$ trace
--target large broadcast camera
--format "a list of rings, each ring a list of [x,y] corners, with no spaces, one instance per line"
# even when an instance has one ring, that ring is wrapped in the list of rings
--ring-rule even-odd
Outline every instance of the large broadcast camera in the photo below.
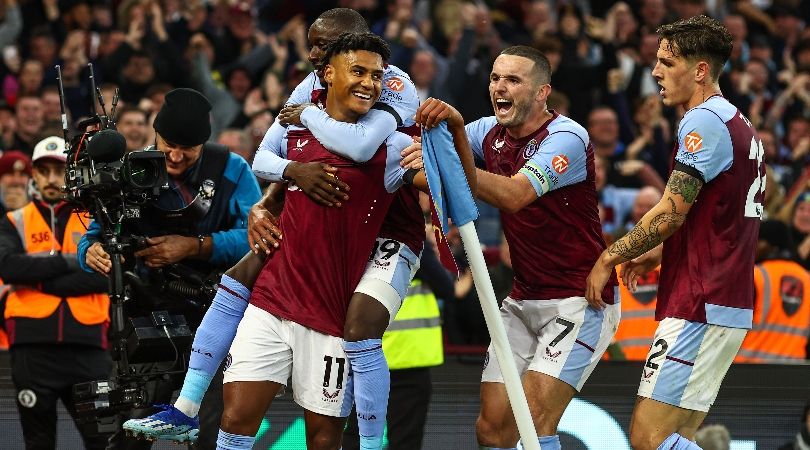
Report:
[[[132,318],[125,311],[125,305],[141,301],[138,290],[146,284],[134,271],[124,271],[120,259],[145,246],[145,237],[128,234],[126,224],[141,219],[142,209],[156,201],[162,191],[168,188],[168,177],[164,154],[152,147],[127,154],[125,138],[115,130],[114,116],[118,100],[118,92],[113,98],[111,114],[107,115],[101,91],[95,85],[92,65],[88,64],[92,91],[96,96],[102,112],[78,123],[79,132],[71,141],[69,135],[60,65],[56,66],[62,113],[63,131],[67,148],[66,197],[80,211],[85,211],[100,225],[102,245],[111,258],[112,268],[109,277],[111,355],[115,365],[109,379],[74,385],[73,392],[79,422],[90,431],[105,434],[114,432],[120,427],[121,413],[151,404],[146,386],[150,381],[163,380],[185,372],[192,338],[191,330],[182,314],[171,314],[165,310],[151,310]],[[195,279],[186,273],[166,277],[166,282],[185,294],[203,294],[213,296],[212,287],[199,280],[195,287],[187,282]],[[96,111],[96,98],[92,98],[91,111]]]

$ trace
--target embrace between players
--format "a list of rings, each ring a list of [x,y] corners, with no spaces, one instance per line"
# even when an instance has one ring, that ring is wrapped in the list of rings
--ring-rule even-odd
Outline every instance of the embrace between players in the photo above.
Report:
[[[304,407],[308,449],[339,449],[346,416],[355,402],[362,449],[381,449],[390,380],[380,337],[397,312],[417,267],[426,232],[417,192],[426,190],[417,126],[432,129],[445,120],[473,194],[499,209],[515,272],[514,286],[500,312],[543,450],[561,448],[556,430],[565,408],[592,372],[618,328],[620,313],[615,266],[623,263],[622,276],[631,288],[638,276],[662,264],[656,319],[661,320],[642,375],[629,435],[634,449],[698,449],[692,439],[708,410],[752,320],[754,251],[761,213],[765,178],[761,143],[747,119],[719,93],[718,77],[732,49],[728,30],[704,15],[661,27],[655,76],[666,106],[684,106],[673,168],[662,200],[625,236],[606,249],[601,232],[594,179],[594,152],[584,127],[546,107],[551,71],[546,57],[533,48],[520,46],[505,48],[492,65],[489,91],[495,115],[467,124],[455,108],[434,98],[420,104],[407,74],[385,63],[390,53],[385,42],[369,32],[363,18],[351,9],[330,9],[309,28],[310,58],[317,67],[296,89],[263,140],[253,166],[255,175],[276,182],[251,212],[250,245],[255,249],[224,275],[217,296],[197,332],[183,390],[174,406],[151,416],[126,422],[125,429],[147,437],[180,441],[195,440],[200,401],[220,363],[226,359],[223,414],[218,442],[219,449],[251,448],[265,412],[291,376],[294,400]],[[475,429],[480,446],[515,449],[519,436],[497,360],[490,347],[482,376],[480,413]],[[374,249],[392,263],[382,266],[369,256]]]

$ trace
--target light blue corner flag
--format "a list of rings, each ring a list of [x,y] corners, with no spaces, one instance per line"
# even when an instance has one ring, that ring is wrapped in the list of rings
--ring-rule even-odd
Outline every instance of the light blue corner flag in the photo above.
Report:
[[[440,125],[430,130],[424,130],[422,134],[422,142],[423,160],[425,172],[432,199],[432,205],[439,220],[442,231],[448,233],[448,215],[453,221],[454,225],[459,227],[476,219],[479,213],[473,198],[451,135],[447,128],[447,124],[443,121]]]

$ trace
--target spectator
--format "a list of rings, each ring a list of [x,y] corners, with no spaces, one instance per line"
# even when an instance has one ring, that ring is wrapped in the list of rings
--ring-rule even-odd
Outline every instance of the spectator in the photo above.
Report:
[[[17,405],[27,449],[56,448],[57,404],[60,399],[75,421],[76,411],[72,393],[73,384],[108,378],[111,367],[110,358],[106,351],[109,301],[105,276],[83,272],[78,266],[76,258],[78,239],[84,231],[87,218],[73,213],[73,207],[62,200],[61,188],[65,175],[64,139],[50,136],[36,144],[33,160],[33,177],[37,190],[37,199],[23,208],[8,213],[0,223],[0,277],[13,288],[6,301],[5,314],[11,349],[12,378],[17,394]],[[102,450],[106,447],[106,436],[91,434],[80,427],[85,448]]]
[[[793,212],[791,222],[791,236],[793,243],[797,246],[798,262],[806,269],[810,269],[810,191],[805,191],[798,196],[793,206]]]
[[[634,201],[629,216],[623,219],[624,225],[620,229],[613,233],[615,237],[611,241],[619,238],[631,230],[646,213],[659,202],[663,194],[661,190],[653,186],[646,186],[639,189]]]
[[[810,401],[808,401],[805,406],[801,419],[800,429],[793,440],[779,447],[777,450],[802,450],[810,448]]]
[[[731,439],[729,431],[724,425],[708,425],[700,428],[695,435],[695,441],[702,450],[730,450],[730,445]]]
[[[217,143],[225,146],[229,148],[231,152],[240,156],[251,165],[256,149],[252,144],[250,137],[244,130],[236,129],[227,129],[222,131],[217,139]]]
[[[145,111],[133,106],[125,106],[117,110],[116,126],[119,132],[123,135],[126,140],[126,152],[141,150],[151,143],[148,140],[149,134],[147,128],[148,117]]]
[[[3,152],[0,158],[0,215],[4,215],[6,212],[21,208],[27,204],[29,200],[28,191],[28,186],[31,175],[31,160],[26,154],[12,150]]]
[[[8,147],[18,149],[30,156],[33,154],[34,146],[38,137],[44,126],[44,115],[42,101],[38,96],[29,95],[18,98],[15,110],[17,123],[17,127],[13,142]]]

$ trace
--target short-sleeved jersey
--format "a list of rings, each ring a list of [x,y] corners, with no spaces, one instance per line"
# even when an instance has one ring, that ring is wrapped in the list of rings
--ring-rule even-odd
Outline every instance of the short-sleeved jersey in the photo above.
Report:
[[[398,190],[389,209],[389,213],[381,228],[380,237],[399,241],[406,245],[417,255],[421,253],[425,238],[424,219],[419,202],[419,192],[413,185],[406,185]],[[422,132],[413,119],[419,102],[415,87],[407,75],[395,66],[389,64],[385,70],[383,79],[384,87],[379,102],[374,108],[384,110],[392,114],[397,121],[399,131],[410,136],[419,136]],[[326,102],[326,92],[313,72],[299,86],[311,89],[309,100],[323,109]]]
[[[342,337],[346,313],[351,296],[361,277],[395,190],[400,186],[403,172],[399,165],[400,151],[412,141],[409,137],[400,133],[392,134],[369,161],[363,164],[353,163],[330,152],[317,141],[308,129],[289,130],[286,140],[286,157],[296,162],[323,162],[338,167],[341,179],[360,195],[354,195],[339,208],[320,206],[292,184],[288,187],[283,211],[280,217],[280,227],[284,237],[284,243],[269,256],[253,288],[251,303],[275,315],[295,322],[325,334]]]
[[[511,138],[505,127],[498,125],[494,117],[487,117],[467,125],[467,132],[473,151],[479,159],[484,159],[488,172],[510,177],[520,172],[529,179],[539,197],[517,213],[500,213],[505,236],[509,245],[515,276],[511,298],[525,300],[543,300],[582,296],[585,290],[587,277],[597,258],[606,247],[601,231],[594,178],[594,152],[585,129],[574,121],[552,111],[553,117],[536,131],[520,139]],[[613,304],[617,280],[614,273],[605,287],[602,297],[606,303]]]
[[[656,320],[669,317],[736,328],[751,328],[754,293],[753,273],[755,253],[762,212],[765,181],[762,144],[749,120],[723,97],[715,96],[687,112],[681,121],[678,131],[678,147],[675,157],[675,168],[700,178],[705,182],[682,225],[664,244]]]

